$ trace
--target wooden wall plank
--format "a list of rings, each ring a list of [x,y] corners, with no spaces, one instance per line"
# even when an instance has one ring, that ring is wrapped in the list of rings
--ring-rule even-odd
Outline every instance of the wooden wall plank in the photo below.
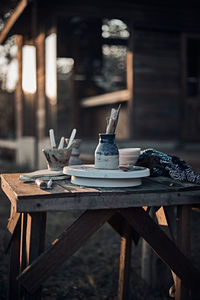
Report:
[[[159,2],[155,3],[155,2],[150,5],[148,1],[142,3],[138,2],[130,3],[130,1],[123,2],[116,2],[114,7],[110,1],[102,1],[95,5],[90,2],[85,3],[81,5],[80,3],[70,3],[66,6],[65,2],[61,1],[57,7],[57,12],[59,15],[68,16],[78,15],[83,16],[103,17],[114,18],[129,18],[134,20],[139,25],[149,26],[149,28],[162,28],[165,30],[180,30],[180,31],[185,29],[196,30],[200,29],[198,18],[198,11],[195,7],[199,8],[198,4],[194,4],[194,2],[189,4],[183,3],[181,6],[171,2],[160,3]],[[55,9],[53,1],[49,6],[53,9]]]
[[[21,14],[22,14],[28,3],[28,1],[26,0],[20,0],[10,17],[5,24],[1,32],[0,33],[0,44],[3,43],[12,27],[13,27],[15,23]]]
[[[44,138],[46,134],[46,108],[45,87],[45,35],[44,31],[39,33],[39,34],[35,40],[36,49],[37,61],[37,74],[36,72],[37,80],[37,99],[36,118],[36,134],[38,139],[40,140]]]
[[[134,114],[134,84],[135,86],[134,79],[135,79],[134,74],[134,51],[133,53],[134,47],[134,29],[133,22],[130,22],[129,27],[130,32],[130,36],[128,44],[127,54],[126,67],[126,73],[127,87],[129,91],[130,95],[129,102],[128,100],[127,107],[127,111],[128,125],[127,132],[125,136],[125,137],[128,136],[128,138],[133,138],[134,134],[133,122]]]
[[[133,120],[135,129],[134,134],[135,138],[152,138],[156,139],[178,138],[180,129],[180,64],[179,58],[180,40],[180,35],[175,33],[150,31],[135,29],[134,52],[134,116]],[[148,118],[148,126],[146,121]]]
[[[22,82],[22,54],[23,38],[21,35],[17,35],[16,38],[16,44],[18,48],[17,56],[18,66],[18,78],[16,90],[15,95],[15,101],[16,115],[15,119],[16,125],[16,135],[18,138],[22,136],[23,136],[23,115],[24,111],[23,106],[23,101]]]
[[[127,88],[127,90],[122,90],[110,93],[108,93],[92,97],[90,97],[86,98],[81,101],[81,106],[84,107],[94,107],[102,105],[106,105],[113,104],[120,102],[128,101],[130,98],[130,92]]]

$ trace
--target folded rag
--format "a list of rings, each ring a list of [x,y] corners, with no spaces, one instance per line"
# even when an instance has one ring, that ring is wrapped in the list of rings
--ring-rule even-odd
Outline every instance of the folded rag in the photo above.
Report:
[[[183,181],[187,181],[193,183],[200,184],[200,174],[193,170],[191,166],[187,165],[185,161],[175,156],[172,156],[153,149],[147,149],[142,151],[139,157],[136,165],[146,167],[150,169],[150,175],[153,176],[165,176],[170,177],[176,180]]]

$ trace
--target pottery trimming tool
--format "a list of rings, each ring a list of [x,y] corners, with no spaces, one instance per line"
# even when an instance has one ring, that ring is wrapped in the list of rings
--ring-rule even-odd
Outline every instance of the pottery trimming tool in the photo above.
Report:
[[[69,146],[71,146],[76,134],[76,129],[73,129],[70,137],[69,140],[67,147],[67,149],[71,147]]]
[[[50,129],[49,132],[51,146],[52,148],[56,148],[56,144],[55,139],[54,130],[52,129]]]
[[[64,144],[65,138],[63,137],[61,137],[60,142],[58,148],[59,149],[63,149],[64,148]]]

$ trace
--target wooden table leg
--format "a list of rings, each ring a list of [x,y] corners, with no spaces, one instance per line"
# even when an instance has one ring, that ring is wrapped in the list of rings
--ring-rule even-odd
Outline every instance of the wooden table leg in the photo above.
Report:
[[[200,294],[199,287],[199,282],[200,274],[198,270],[194,267],[190,259],[184,255],[171,239],[170,240],[167,236],[142,208],[130,208],[126,209],[121,209],[120,212],[122,215],[133,228],[149,243],[152,248],[157,254],[182,280],[184,285],[190,289],[195,293]]]
[[[15,229],[13,233],[12,240],[10,246],[10,251],[9,270],[8,289],[8,300],[16,300],[20,299],[19,291],[19,287],[18,283],[16,279],[20,272],[20,246],[21,226],[21,219],[19,219],[16,225]]]
[[[177,244],[180,250],[188,257],[190,257],[190,241],[191,221],[191,207],[187,206],[179,206],[177,210]],[[190,291],[184,287],[180,278],[176,276],[175,289],[175,300],[188,300],[190,297]]]
[[[122,236],[124,235],[124,226],[125,220],[119,213],[115,213],[108,221],[108,225],[109,223],[110,225],[116,232]],[[134,243],[136,245],[138,244],[140,236],[138,234],[135,230],[131,229],[131,236]]]
[[[34,295],[34,294],[38,289],[41,285],[43,281],[49,277],[57,267],[74,254],[91,235],[95,233],[105,222],[107,222],[116,211],[107,209],[105,210],[89,210],[85,212],[67,229],[55,240],[49,248],[36,259],[35,259],[31,265],[22,272],[19,277],[19,280],[22,286],[24,286],[29,293]]]
[[[27,223],[23,225],[26,231],[25,234],[25,245],[23,240],[22,242],[22,247],[24,248],[24,252],[22,256],[22,260],[26,259],[25,260],[27,265],[31,264],[44,250],[45,246],[45,242],[46,220],[46,215],[45,211],[40,213],[33,213],[27,214],[24,220]],[[37,300],[41,299],[41,288],[40,288],[32,295],[31,295],[26,291],[24,291],[24,299],[27,300]],[[24,270],[24,265],[23,268]]]
[[[10,247],[15,230],[20,218],[21,218],[21,214],[20,213],[16,213],[15,209],[11,204],[10,217],[8,221],[7,228],[5,232],[4,239],[4,247],[5,253],[7,253]]]
[[[118,300],[127,300],[129,295],[129,279],[130,275],[131,259],[131,240],[132,242],[131,235],[131,228],[129,224],[125,221],[124,222],[123,230],[124,229],[123,235],[121,238],[121,243],[120,262],[119,276],[118,289]]]
[[[26,246],[26,236],[27,220],[27,214],[23,213],[21,215],[21,230],[20,247],[20,273],[26,268],[27,264]]]

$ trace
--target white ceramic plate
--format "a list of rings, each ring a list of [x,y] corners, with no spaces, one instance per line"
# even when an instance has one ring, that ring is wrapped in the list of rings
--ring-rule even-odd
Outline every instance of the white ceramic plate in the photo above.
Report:
[[[76,165],[74,166],[68,166],[64,167],[63,172],[64,174],[71,175],[71,182],[78,185],[90,186],[103,187],[126,187],[140,185],[142,177],[146,177],[150,175],[149,169],[141,167],[135,166],[131,167],[131,170],[126,171],[120,170],[122,169],[110,170],[98,169],[94,168],[94,165]]]

